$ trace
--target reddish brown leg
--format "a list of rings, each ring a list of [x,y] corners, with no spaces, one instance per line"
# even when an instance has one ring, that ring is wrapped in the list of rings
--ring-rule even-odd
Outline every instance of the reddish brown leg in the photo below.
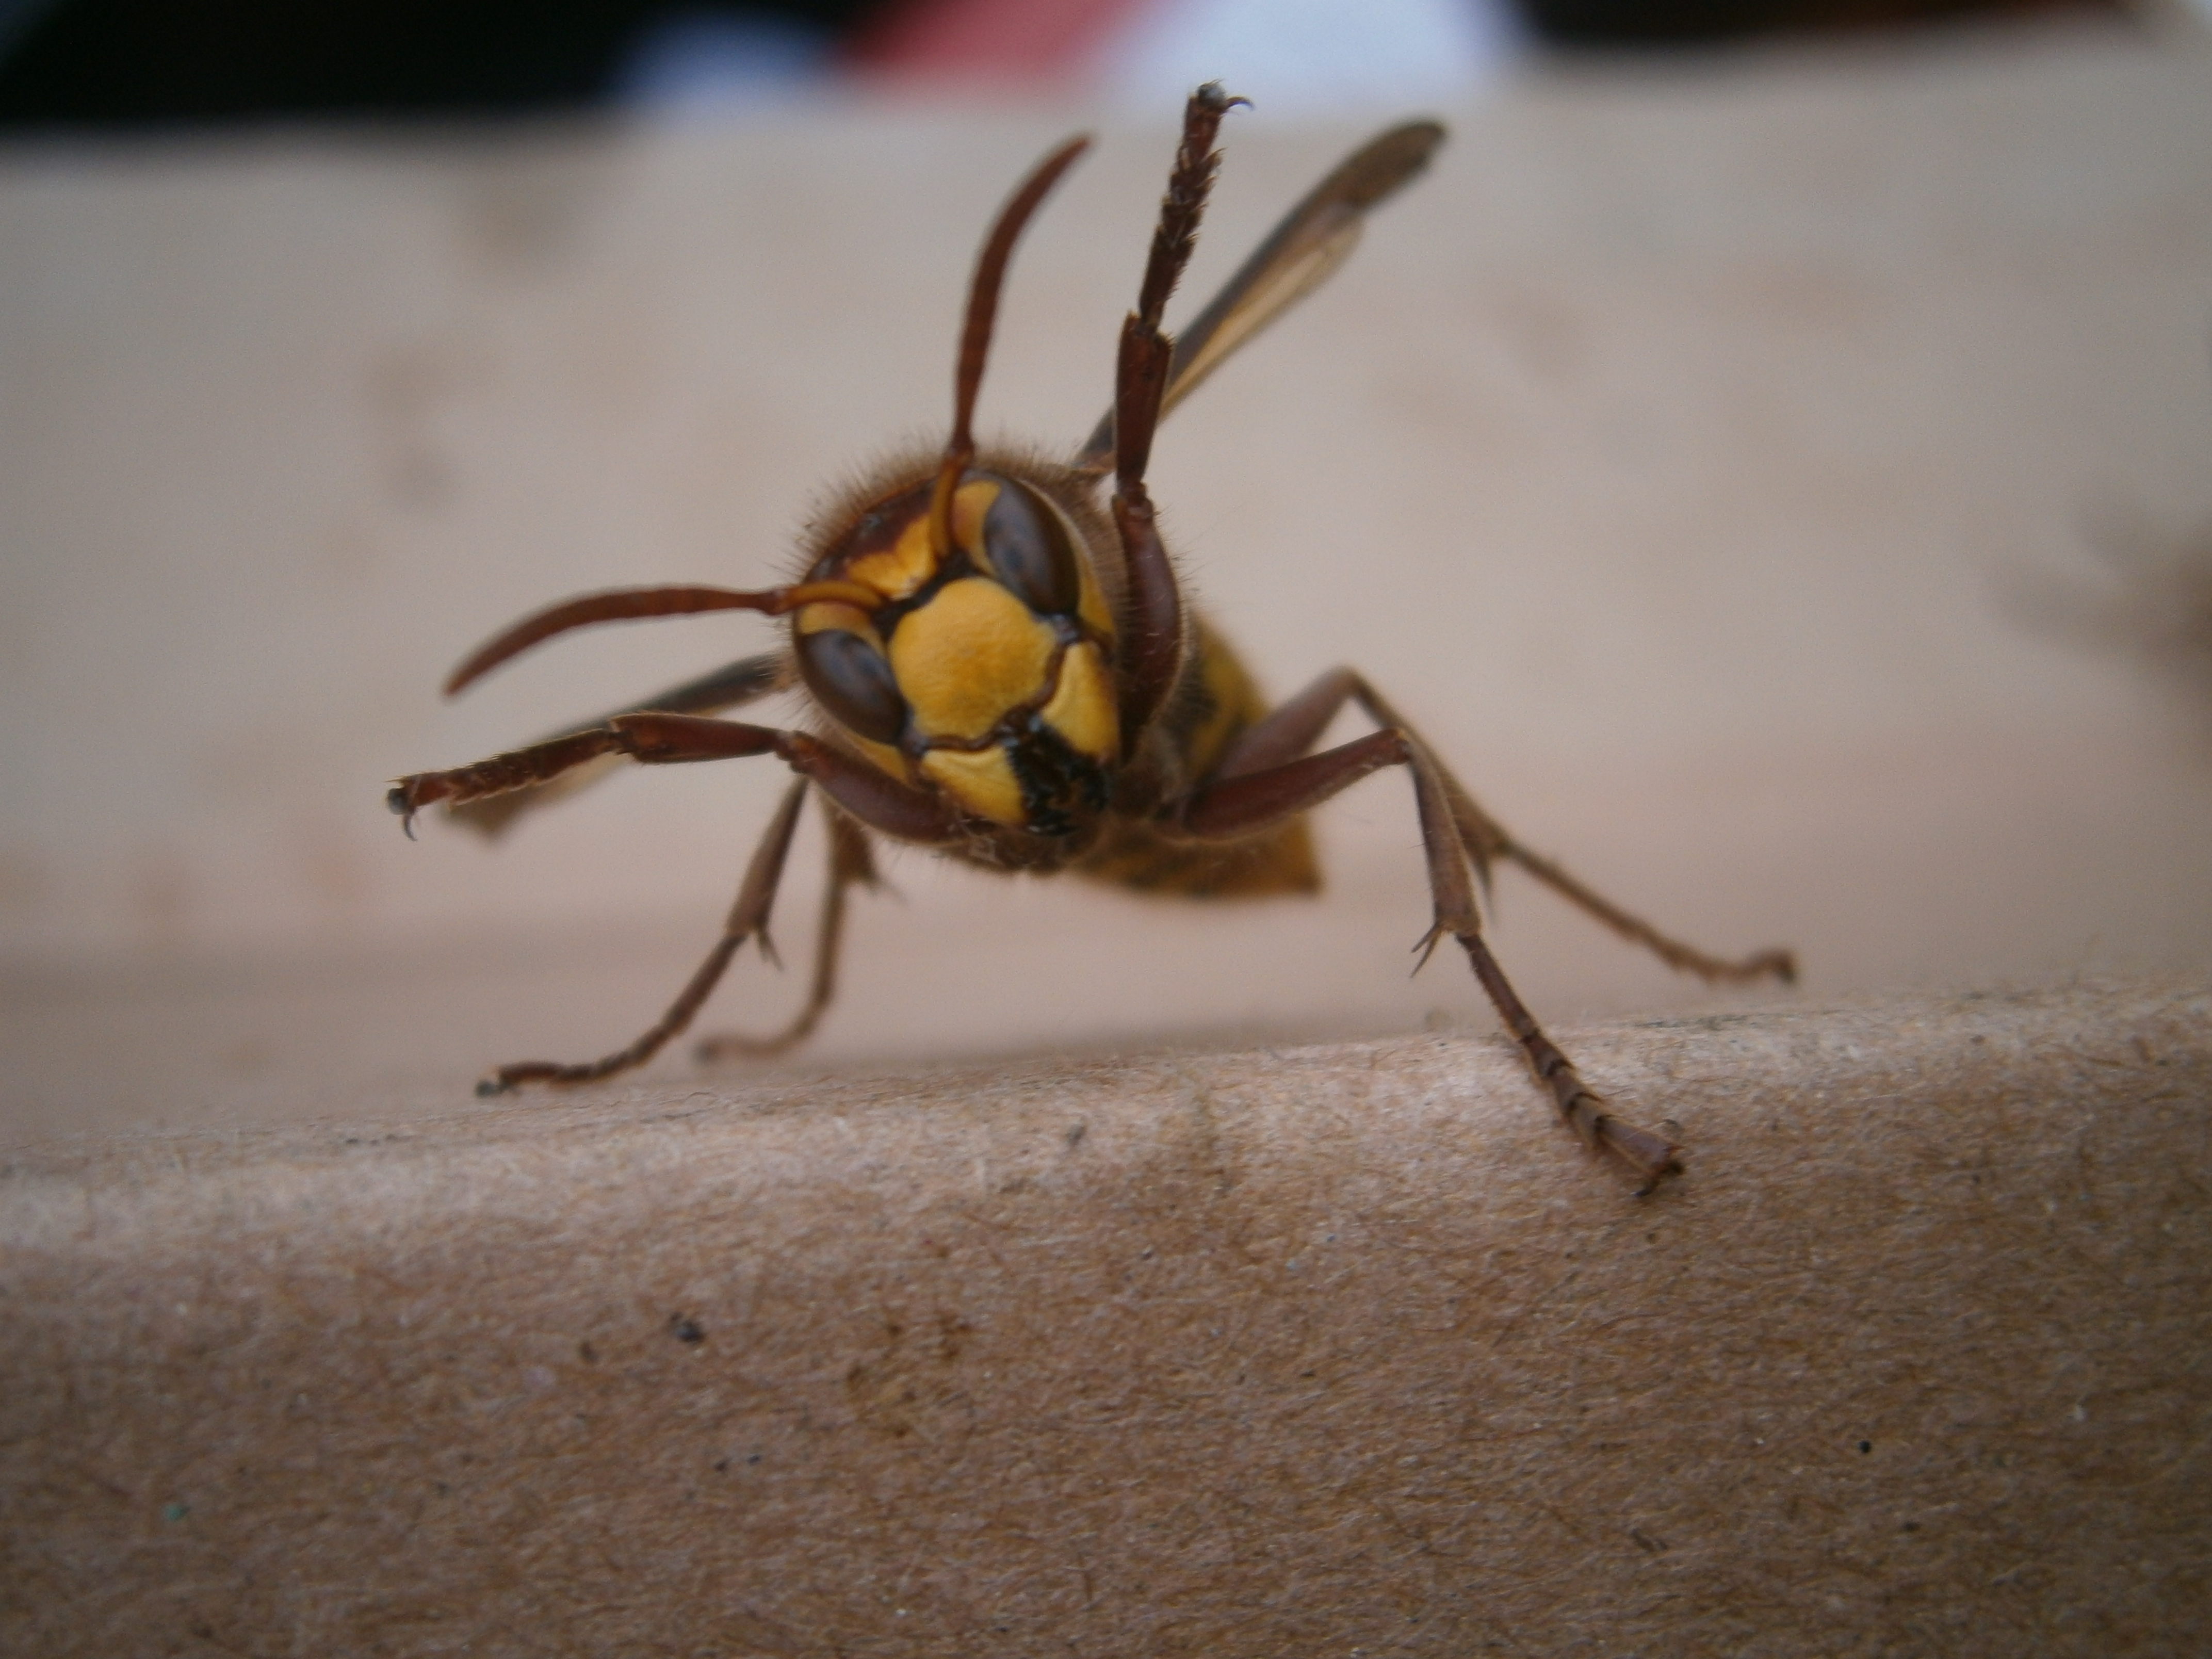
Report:
[[[423,806],[444,800],[459,804],[550,781],[608,754],[621,754],[647,763],[672,763],[774,753],[799,774],[757,851],[720,939],[659,1021],[626,1048],[581,1066],[536,1061],[505,1066],[479,1085],[479,1093],[497,1093],[526,1082],[576,1083],[593,1080],[642,1063],[687,1026],[745,939],[757,936],[769,951],[767,926],[803,796],[811,783],[861,823],[914,842],[942,842],[959,833],[959,824],[934,798],[904,785],[807,734],[676,714],[645,714],[619,717],[602,726],[456,769],[403,777],[389,792],[388,805],[408,819]],[[861,830],[841,821],[833,829],[833,881],[844,868],[846,883],[872,876]],[[802,1018],[811,1024],[834,986],[835,942],[827,965],[817,964],[816,999]],[[844,832],[859,840],[858,852],[834,838]]]
[[[1172,356],[1173,343],[1160,328],[1165,304],[1189,258],[1219,158],[1212,147],[1222,118],[1237,100],[1211,82],[1194,92],[1186,106],[1183,132],[1142,281],[1138,308],[1127,317],[1119,345],[1114,416],[1115,489],[1112,508],[1127,567],[1129,623],[1119,654],[1121,728],[1129,742],[1149,726],[1176,681],[1184,652],[1184,620],[1178,584],[1155,525],[1154,512],[1144,481]]]
[[[879,884],[866,834],[850,818],[834,810],[824,810],[823,816],[830,841],[828,883],[823,896],[809,994],[805,1005],[783,1030],[764,1038],[729,1033],[702,1038],[696,1053],[703,1062],[733,1057],[766,1057],[783,1052],[809,1036],[835,996],[848,890],[856,884],[872,888]],[[770,953],[764,925],[760,934],[763,953]]]
[[[738,949],[750,939],[758,938],[763,955],[775,959],[768,927],[800,809],[810,785],[802,778],[790,786],[753,856],[720,939],[662,1017],[631,1043],[594,1061],[579,1064],[534,1061],[507,1064],[477,1085],[479,1096],[496,1095],[534,1081],[566,1085],[593,1081],[645,1063],[672,1037],[684,1030],[718,982]]]
[[[1638,1174],[1644,1193],[1679,1167],[1671,1142],[1614,1116],[1528,1012],[1483,939],[1468,854],[1440,769],[1413,735],[1395,725],[1334,749],[1224,778],[1195,791],[1180,807],[1180,827],[1196,840],[1231,841],[1260,832],[1305,811],[1383,765],[1403,764],[1413,773],[1435,920],[1423,943],[1425,953],[1448,934],[1460,941],[1477,976],[1540,1080],[1548,1087],[1563,1117],[1586,1146],[1615,1155]],[[1284,740],[1293,721],[1288,720],[1254,744],[1248,755]]]
[[[1477,805],[1472,796],[1429,751],[1460,836],[1485,883],[1492,858],[1511,861],[1624,937],[1649,949],[1671,967],[1714,982],[1740,982],[1770,976],[1785,983],[1795,982],[1795,960],[1788,950],[1765,949],[1735,961],[1717,957],[1668,937],[1587,887],[1561,866],[1522,845]],[[1378,725],[1403,732],[1418,745],[1422,740],[1357,672],[1340,667],[1328,672],[1242,734],[1217,769],[1216,780],[1224,780],[1276,766],[1308,750],[1347,701],[1355,701]]]
[[[897,781],[809,734],[686,715],[651,713],[620,716],[600,726],[499,756],[456,769],[403,776],[387,792],[387,806],[409,826],[418,810],[442,801],[456,805],[510,791],[545,784],[607,755],[620,754],[646,764],[682,763],[775,754],[865,823],[902,839],[926,843],[945,842],[960,833],[960,823],[935,797]]]
[[[538,741],[546,744],[585,726],[602,726],[623,715],[652,713],[714,715],[750,702],[785,687],[793,674],[788,653],[777,651],[742,659],[589,722],[580,722]],[[503,835],[517,818],[562,799],[598,781],[622,763],[619,754],[609,754],[590,763],[572,769],[548,783],[533,785],[446,809],[450,817],[492,838]]]
[[[643,714],[619,716],[602,725],[447,771],[410,775],[397,781],[386,794],[387,807],[400,817],[411,839],[413,817],[424,807],[442,802],[455,808],[477,800],[546,785],[608,756],[625,756],[647,764],[784,754],[791,735],[761,726],[681,715]]]

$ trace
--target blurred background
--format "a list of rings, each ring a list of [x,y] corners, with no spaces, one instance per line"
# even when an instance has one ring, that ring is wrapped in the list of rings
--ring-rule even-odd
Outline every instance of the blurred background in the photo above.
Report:
[[[1150,110],[1234,66],[1237,83],[1282,114],[1455,98],[1529,65],[1718,51],[1777,40],[1861,39],[2027,17],[2142,17],[2154,27],[2171,21],[2141,0],[573,0],[552,6],[514,0],[345,0],[307,10],[271,0],[177,4],[155,0],[4,0],[0,15],[0,121],[18,129],[231,123],[279,118],[526,116],[599,108],[694,111],[830,88],[925,91],[942,96],[1102,100]]]
[[[2212,966],[2212,46],[2190,5],[1885,0],[984,0],[709,5],[0,0],[0,1133],[456,1108],[489,1062],[595,1055],[647,1024],[706,949],[781,781],[757,764],[623,775],[494,846],[434,820],[410,845],[380,803],[386,779],[507,748],[763,647],[765,624],[728,617],[596,631],[533,653],[447,707],[435,686],[467,648],[518,615],[579,590],[646,581],[766,582],[827,489],[897,441],[939,439],[968,264],[1002,194],[1042,148],[1079,126],[1101,137],[1021,247],[982,400],[984,430],[1071,446],[1100,411],[1185,93],[1207,77],[1246,94],[1185,302],[1200,301],[1287,204],[1368,131],[1413,112],[1442,114],[1455,135],[1431,175],[1382,211],[1350,265],[1165,428],[1153,481],[1194,592],[1278,694],[1344,660],[1382,684],[1503,820],[1634,909],[1713,950],[1796,945],[1811,994]],[[1314,903],[1192,908],[900,859],[854,917],[845,1000],[793,1069],[907,1065],[933,1057],[1407,1031],[1491,1018],[1451,963],[1406,977],[1427,912],[1407,791],[1377,779],[1320,815],[1331,890]],[[1549,1018],[1716,1003],[1509,874],[1499,884],[1496,945]],[[704,1024],[773,1024],[800,983],[745,958]],[[778,922],[787,961],[805,956],[819,853],[809,826]],[[675,1048],[640,1086],[687,1088],[700,1076]]]

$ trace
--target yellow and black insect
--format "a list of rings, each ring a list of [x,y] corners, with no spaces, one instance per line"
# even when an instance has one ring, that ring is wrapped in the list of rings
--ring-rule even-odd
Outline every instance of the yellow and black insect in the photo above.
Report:
[[[877,832],[994,869],[1057,872],[1192,897],[1312,892],[1319,882],[1304,814],[1374,770],[1401,765],[1413,780],[1434,908],[1423,952],[1453,938],[1569,1123],[1587,1145],[1617,1155],[1648,1185],[1677,1166],[1670,1141],[1616,1118],[1529,1015],[1483,939],[1474,888],[1497,860],[1512,862],[1675,967],[1714,981],[1793,976],[1787,951],[1723,962],[1667,939],[1518,843],[1471,798],[1402,717],[1353,669],[1338,667],[1271,709],[1218,633],[1188,609],[1144,482],[1157,422],[1231,354],[1330,275],[1356,244],[1367,211],[1422,172],[1444,131],[1425,120],[1388,130],[1352,155],[1299,202],[1177,338],[1161,331],[1165,303],[1188,261],[1218,161],[1212,141],[1233,100],[1211,84],[1192,95],[1139,292],[1121,333],[1114,404],[1071,459],[976,447],[969,429],[1004,273],[1018,233],[1088,140],[1073,139],[1043,158],[1003,208],[977,258],[957,361],[953,431],[943,451],[897,458],[816,526],[798,580],[753,592],[687,586],[587,594],[531,617],[481,647],[447,681],[449,696],[530,646],[586,623],[736,608],[790,618],[787,646],[681,686],[602,722],[465,767],[401,778],[387,801],[404,819],[436,803],[489,830],[622,760],[665,764],[773,754],[797,774],[752,859],[719,942],[661,1018],[629,1046],[590,1062],[503,1065],[478,1090],[592,1081],[643,1062],[687,1026],[740,946],[765,931],[802,803],[817,794],[828,820],[830,868],[810,996],[793,1024],[772,1039],[711,1038],[705,1054],[775,1052],[810,1033],[833,994],[847,891],[875,882],[870,837]],[[811,730],[773,729],[712,716],[793,685],[811,695]],[[1379,729],[1321,753],[1313,746],[1346,702],[1357,703]]]

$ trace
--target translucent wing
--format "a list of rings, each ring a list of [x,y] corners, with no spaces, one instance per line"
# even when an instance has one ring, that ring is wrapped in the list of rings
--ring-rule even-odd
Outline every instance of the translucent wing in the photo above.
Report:
[[[1383,131],[1351,155],[1312,189],[1260,244],[1216,296],[1177,336],[1161,410],[1163,417],[1234,351],[1327,279],[1357,246],[1366,212],[1419,174],[1446,134],[1441,124],[1419,120]],[[1112,465],[1115,424],[1110,408],[1094,429],[1074,464],[1080,468],[1100,471]]]
[[[741,659],[617,712],[622,714],[646,712],[711,715],[749,703],[793,683],[787,653],[775,652]],[[566,772],[556,781],[494,796],[447,810],[447,816],[489,836],[499,836],[522,814],[562,799],[596,781],[623,763],[620,756],[607,756]],[[603,720],[580,721],[546,736],[552,738],[605,723]]]

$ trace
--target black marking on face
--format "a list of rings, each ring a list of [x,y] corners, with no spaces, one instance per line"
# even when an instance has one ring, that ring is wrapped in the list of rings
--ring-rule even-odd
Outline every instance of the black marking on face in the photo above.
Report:
[[[1006,750],[1021,793],[1026,825],[1032,833],[1049,838],[1073,835],[1079,826],[1071,813],[1078,810],[1091,817],[1103,811],[1108,799],[1104,769],[1095,761],[1074,749],[1060,732],[1033,716],[1025,732],[1007,743]]]

